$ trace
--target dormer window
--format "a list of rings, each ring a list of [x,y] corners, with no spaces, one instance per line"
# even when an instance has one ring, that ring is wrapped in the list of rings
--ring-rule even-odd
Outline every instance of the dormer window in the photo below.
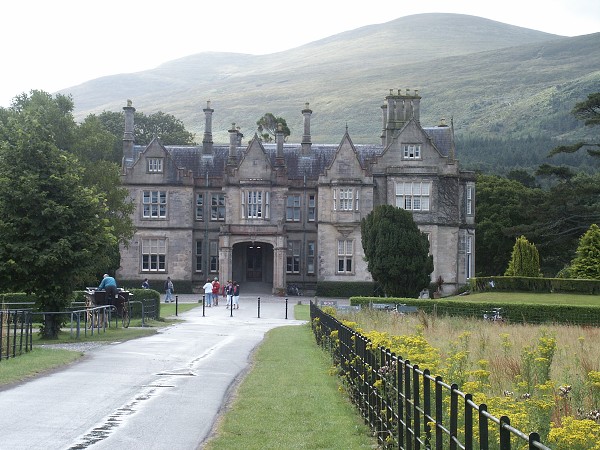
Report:
[[[403,158],[406,159],[421,159],[421,145],[419,144],[405,144],[403,147]]]
[[[148,170],[149,173],[162,173],[163,171],[163,158],[147,158]]]

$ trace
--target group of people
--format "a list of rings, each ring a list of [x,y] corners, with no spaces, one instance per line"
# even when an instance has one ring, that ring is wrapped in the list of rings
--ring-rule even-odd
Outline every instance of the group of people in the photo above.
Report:
[[[209,277],[203,287],[205,295],[205,306],[207,307],[218,306],[219,297],[222,295],[226,298],[226,306],[235,309],[239,309],[239,301],[240,289],[239,284],[235,281],[228,280],[226,284],[221,288],[221,284],[219,282],[217,276],[211,281]]]

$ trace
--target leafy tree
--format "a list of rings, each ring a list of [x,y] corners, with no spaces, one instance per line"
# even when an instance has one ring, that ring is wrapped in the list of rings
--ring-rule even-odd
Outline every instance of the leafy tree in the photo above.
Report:
[[[386,295],[398,297],[416,297],[421,290],[429,285],[431,273],[433,272],[433,258],[429,253],[429,243],[426,234],[422,233],[414,222],[410,212],[390,205],[379,205],[368,216],[362,219],[361,224],[362,243],[369,271],[375,281],[381,285]]]
[[[505,276],[541,277],[539,254],[537,249],[534,244],[530,243],[524,236],[520,236],[516,241],[514,245],[511,257]]]
[[[530,205],[544,201],[546,193],[539,189],[529,188],[517,181],[494,175],[478,175],[476,185],[477,196],[476,211],[476,273],[481,276],[501,275],[507,266],[515,240],[520,230],[514,228],[529,225],[534,219],[529,215]]]
[[[536,242],[543,262],[542,267],[544,272],[553,275],[570,263],[574,256],[574,250],[581,235],[594,223],[600,223],[600,173],[590,175],[583,173],[579,173],[571,176],[550,176],[557,181],[546,191],[544,197],[524,205],[531,220],[522,226],[515,227],[514,231],[525,235]]]
[[[285,119],[281,117],[276,117],[271,113],[267,113],[257,121],[257,129],[260,137],[263,142],[272,142],[275,136],[278,129],[279,124],[281,124],[284,137],[284,141],[288,141],[287,140],[291,133],[289,128]]]
[[[171,115],[160,112],[148,115],[136,111],[134,114],[134,135],[135,143],[139,145],[148,145],[156,135],[163,145],[194,145],[194,134],[186,130],[183,122]],[[93,121],[97,118],[104,128],[114,136],[115,140],[113,147],[112,158],[113,162],[120,163],[122,156],[122,139],[124,131],[124,113],[104,111],[97,116],[93,115],[88,116],[85,121]]]
[[[576,104],[572,111],[573,115],[580,120],[584,120],[585,126],[595,126],[600,125],[600,92],[589,94],[587,100],[585,100]],[[581,141],[571,145],[564,145],[556,147],[550,152],[549,157],[561,153],[573,153],[585,147],[589,155],[596,157],[600,157],[600,142],[593,143],[589,142]]]
[[[570,271],[570,275],[575,278],[592,279],[600,279],[600,229],[597,224],[592,224],[586,233],[581,238],[577,250],[576,255],[571,264]]]
[[[9,119],[2,123],[0,153],[0,289],[34,293],[42,310],[55,311],[63,309],[67,304],[73,290],[98,269],[98,264],[112,251],[118,239],[108,218],[109,214],[105,194],[92,186],[85,186],[84,171],[74,154],[64,150],[59,145],[69,146],[73,144],[77,126],[71,115],[72,104],[67,97],[59,95],[55,98],[45,93],[33,90],[30,96],[20,96],[10,109],[3,111],[2,116]],[[61,327],[58,315],[46,315],[42,328],[43,337],[56,338]]]

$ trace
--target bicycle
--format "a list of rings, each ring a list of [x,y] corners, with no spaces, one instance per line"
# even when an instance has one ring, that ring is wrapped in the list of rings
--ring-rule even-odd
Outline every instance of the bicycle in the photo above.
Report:
[[[504,322],[504,318],[502,316],[501,311],[502,313],[502,308],[497,307],[499,308],[494,308],[490,311],[485,311],[483,315],[483,319],[488,321],[497,322]]]
[[[114,306],[116,311],[117,317],[121,319],[121,323],[123,328],[129,328],[131,318],[129,298],[131,294],[127,292],[119,292],[117,297],[114,302]]]

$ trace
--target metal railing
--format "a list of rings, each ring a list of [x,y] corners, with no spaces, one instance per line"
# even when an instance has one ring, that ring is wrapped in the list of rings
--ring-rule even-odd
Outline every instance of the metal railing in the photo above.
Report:
[[[382,448],[415,449],[479,449],[483,450],[494,449],[506,450],[523,448],[549,450],[547,446],[542,444],[538,433],[526,434],[511,426],[509,417],[503,416],[498,418],[488,413],[486,404],[475,404],[471,394],[461,392],[456,384],[446,384],[440,376],[433,377],[427,369],[423,370],[382,347],[372,348],[369,340],[324,312],[311,302],[310,307],[311,323],[317,342],[331,353],[340,375],[351,398],[377,437]]]
[[[33,343],[32,336],[32,313],[30,309],[17,309],[13,310],[8,309],[4,310],[0,310],[0,360],[18,356],[24,353],[31,351]]]

